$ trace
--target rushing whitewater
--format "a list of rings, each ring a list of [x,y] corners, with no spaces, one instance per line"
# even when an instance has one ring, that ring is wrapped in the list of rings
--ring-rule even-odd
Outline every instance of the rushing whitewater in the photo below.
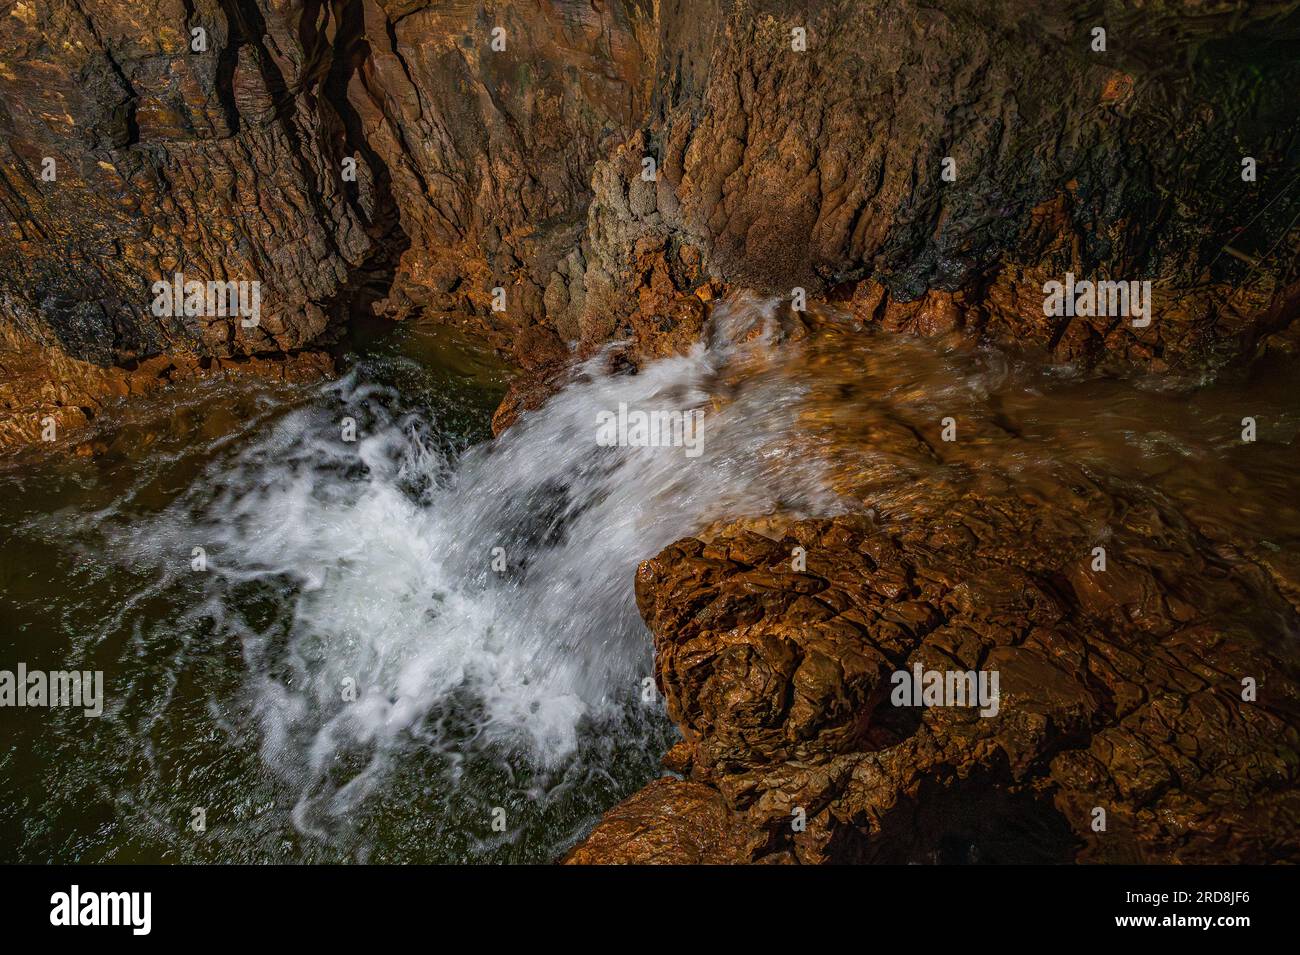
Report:
[[[588,361],[561,392],[498,438],[456,457],[439,450],[435,422],[388,412],[391,396],[355,371],[328,388],[333,404],[301,408],[275,423],[268,434],[203,479],[197,528],[192,500],[181,500],[143,537],[154,555],[183,553],[202,540],[212,578],[207,612],[241,640],[266,761],[304,787],[298,818],[304,827],[321,800],[336,814],[349,809],[381,779],[392,758],[415,743],[458,757],[467,746],[511,749],[548,768],[573,754],[581,727],[615,719],[620,711],[645,705],[645,681],[653,675],[650,637],[636,611],[632,583],[637,562],[712,521],[770,512],[823,513],[836,508],[813,459],[798,463],[797,411],[804,386],[784,375],[753,375],[740,384],[727,379],[737,365],[772,353],[783,331],[775,304],[746,303],[718,311],[708,344],[630,375],[606,372],[606,354]],[[697,455],[681,447],[600,446],[597,421],[621,405],[702,415]],[[252,583],[295,590],[291,620],[281,640],[229,612],[228,591]],[[340,438],[343,416],[359,422],[355,444]],[[339,776],[338,760],[365,754],[355,772]]]

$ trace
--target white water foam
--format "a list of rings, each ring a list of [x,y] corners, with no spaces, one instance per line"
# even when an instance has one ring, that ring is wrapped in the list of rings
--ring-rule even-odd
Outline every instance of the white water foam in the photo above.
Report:
[[[390,412],[396,396],[353,372],[327,389],[336,406],[299,408],[214,473],[195,529],[193,510],[156,529],[155,541],[203,539],[219,588],[258,586],[294,594],[291,623],[268,631],[225,612],[215,597],[203,611],[241,639],[267,763],[298,776],[315,796],[341,755],[362,752],[364,767],[331,787],[331,805],[344,810],[371,789],[392,753],[418,744],[450,751],[465,745],[464,735],[444,732],[448,719],[472,717],[471,745],[498,744],[519,748],[540,766],[556,765],[575,750],[583,720],[600,720],[635,698],[652,670],[651,639],[634,606],[633,583],[637,563],[712,521],[767,512],[825,513],[836,508],[813,458],[800,459],[797,414],[802,385],[779,373],[727,376],[735,362],[783,353],[773,342],[783,324],[775,302],[746,301],[716,309],[710,342],[688,355],[658,361],[633,374],[608,372],[607,354],[591,360],[539,410],[527,414],[501,437],[452,459],[436,450],[427,419]],[[704,409],[701,455],[689,458],[682,447],[598,447],[597,415],[620,405],[650,410]],[[359,423],[357,443],[340,441],[338,413],[354,415]],[[506,572],[492,570],[493,548],[504,549]],[[356,688],[356,702],[344,702],[347,686]]]

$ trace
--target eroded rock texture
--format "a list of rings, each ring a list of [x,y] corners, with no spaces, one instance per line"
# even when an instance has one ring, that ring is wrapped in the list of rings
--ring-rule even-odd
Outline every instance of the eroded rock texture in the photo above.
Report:
[[[51,369],[53,389],[88,407],[105,394],[92,367],[137,371],[137,364],[168,354],[183,362],[255,354],[289,357],[327,342],[345,288],[383,253],[384,202],[370,170],[351,188],[340,179],[340,158],[357,147],[346,138],[347,102],[328,95],[351,39],[323,4],[260,4],[230,0],[168,0],[146,5],[93,0],[6,3],[0,13],[0,123],[3,127],[0,190],[6,213],[0,245],[7,377],[23,366]],[[152,283],[180,271],[188,279],[260,281],[263,285],[260,325],[246,328],[237,317],[154,315]],[[10,415],[35,417],[68,405],[39,401],[50,389],[10,380]],[[48,361],[50,347],[74,361]],[[136,387],[156,376],[145,370]]]
[[[856,516],[798,522],[779,541],[736,527],[710,541],[684,539],[642,565],[637,576],[638,603],[655,637],[658,682],[686,743],[669,762],[690,781],[663,780],[611,812],[571,861],[657,862],[655,819],[668,819],[703,859],[741,856],[750,861],[1261,862],[1300,859],[1300,686],[1290,640],[1298,615],[1269,572],[1224,543],[1187,538],[1184,518],[1147,506],[1116,514],[1107,571],[1093,571],[1088,540],[1063,523],[1041,519],[1026,500],[957,493],[920,521]],[[898,707],[891,700],[891,673],[921,664],[925,670],[998,671],[1001,697],[995,716],[971,707]],[[717,793],[731,814],[727,819],[700,792],[701,784]],[[1242,699],[1246,676],[1259,686],[1256,700]],[[795,546],[806,550],[806,569],[794,570]],[[797,809],[808,816],[805,832],[792,825]],[[1098,807],[1106,812],[1104,832],[1093,829]]]
[[[533,393],[571,353],[627,336],[641,359],[681,349],[693,339],[722,286],[835,297],[882,326],[933,333],[959,325],[1094,361],[1109,354],[1158,366],[1248,352],[1268,337],[1282,345],[1300,299],[1294,271],[1297,149],[1300,16],[1293,0],[1241,4],[1222,2],[1099,3],[729,0],[466,2],[427,0],[6,0],[0,6],[0,318],[6,325],[9,418],[40,414],[52,389],[91,405],[101,394],[94,371],[50,389],[13,383],[21,368],[77,377],[82,364],[127,370],[158,356],[288,355],[327,348],[356,310],[453,312],[471,318],[531,374]],[[1113,317],[1051,322],[1042,316],[1042,281],[1064,274],[1155,281],[1155,322],[1141,330]],[[263,322],[256,329],[216,316],[152,316],[149,284],[177,270],[195,278],[263,281]],[[1241,181],[1242,157],[1258,162],[1257,182]],[[1094,27],[1107,29],[1106,51],[1092,50]],[[941,179],[945,156],[955,161],[956,181]],[[805,30],[807,50],[792,50],[794,28]],[[74,362],[35,360],[53,347]],[[505,311],[493,311],[493,288],[505,289]],[[642,179],[645,158],[656,160],[657,178]]]
[[[1296,164],[1290,60],[1298,24],[1294,4],[1252,6],[1250,15],[1197,5],[1048,4],[778,3],[690,5],[694,24],[665,5],[653,113],[642,129],[596,169],[586,241],[548,291],[548,305],[587,338],[690,323],[696,305],[682,294],[721,282],[786,295],[797,284],[816,294],[850,297],[858,313],[891,327],[935,331],[962,324],[1093,360],[1106,352],[1157,364],[1246,347],[1294,315],[1292,211],[1238,236],[1236,231],[1283,188]],[[1115,319],[1043,320],[1041,283],[1070,269],[1077,275],[1152,279],[1160,319],[1143,331]],[[1278,175],[1269,188],[1240,181],[1242,145],[1258,142]],[[1276,254],[1246,282],[1247,266],[1222,249],[1231,238],[1249,257]],[[1258,60],[1257,30],[1275,31],[1277,59]],[[660,181],[646,184],[636,176],[644,153],[658,158]],[[1243,108],[1242,91],[1249,86],[1276,108]],[[790,51],[795,24],[808,30],[807,54]],[[1108,28],[1106,53],[1090,49],[1091,27]],[[956,182],[941,179],[945,156],[955,161]],[[570,278],[585,264],[581,289]]]
[[[967,502],[955,512],[923,524],[844,517],[793,524],[783,542],[739,529],[707,543],[687,538],[643,564],[637,579],[638,602],[655,636],[656,668],[669,711],[687,740],[675,763],[693,782],[661,781],[609,813],[572,861],[660,861],[650,830],[669,818],[701,858],[723,853],[757,861],[1275,861],[1300,859],[1300,709],[1295,656],[1281,636],[1296,631],[1296,609],[1249,564],[1219,565],[1227,555],[1187,552],[1160,513],[1136,511],[1121,524],[1108,573],[1092,572],[1083,542],[1055,538],[1043,527],[1004,548],[982,538],[1005,532],[1009,514],[1027,526],[1035,517],[1015,502]],[[889,675],[917,664],[936,670],[998,670],[1001,703],[995,716],[980,716],[978,707],[893,707]],[[727,821],[698,790],[712,788],[732,813]],[[1242,680],[1249,675],[1261,689],[1255,702],[1244,702]],[[796,545],[807,550],[806,571],[791,569]],[[1273,620],[1278,639],[1261,638],[1260,620]],[[805,833],[791,825],[797,808],[807,814]],[[1106,810],[1104,833],[1092,829],[1098,807]]]

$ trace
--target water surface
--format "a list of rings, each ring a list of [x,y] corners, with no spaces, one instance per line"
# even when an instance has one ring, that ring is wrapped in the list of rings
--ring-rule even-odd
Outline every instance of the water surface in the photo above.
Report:
[[[292,386],[245,381],[188,383],[105,415],[94,438],[106,448],[94,457],[41,448],[0,466],[0,668],[103,669],[107,702],[99,720],[73,710],[0,709],[0,861],[549,862],[563,854],[609,806],[652,778],[674,733],[646,680],[652,672],[651,639],[636,611],[631,585],[636,564],[676,539],[745,516],[780,520],[872,507],[902,520],[971,485],[1033,500],[1043,521],[1085,522],[1104,540],[1107,520],[1152,500],[1188,515],[1188,547],[1230,542],[1291,580],[1300,529],[1293,484],[1300,405],[1292,366],[1275,363],[1207,382],[1164,376],[1103,377],[959,340],[928,341],[871,334],[842,316],[794,317],[781,304],[745,296],[716,310],[707,347],[627,374],[599,355],[546,405],[491,442],[488,421],[504,390],[504,371],[469,339],[414,323],[357,350],[338,382]],[[619,407],[705,411],[702,455],[692,459],[679,448],[598,448],[596,414]],[[1242,443],[1240,419],[1256,417],[1259,440]],[[943,418],[957,421],[958,441],[941,440]],[[205,810],[206,832],[192,830],[195,808]],[[358,440],[343,440],[349,418]]]

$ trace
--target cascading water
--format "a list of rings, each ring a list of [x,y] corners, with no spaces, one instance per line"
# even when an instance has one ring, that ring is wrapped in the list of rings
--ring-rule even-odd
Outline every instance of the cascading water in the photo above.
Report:
[[[836,507],[813,461],[787,467],[798,446],[798,399],[807,386],[786,376],[759,376],[741,386],[725,380],[737,362],[760,359],[782,332],[775,305],[747,301],[742,309],[720,309],[710,343],[632,374],[610,372],[605,353],[584,364],[562,391],[495,441],[472,446],[384,379],[382,366],[363,360],[343,378],[277,414],[270,403],[233,438],[225,436],[182,492],[154,514],[133,513],[149,482],[91,517],[116,568],[151,568],[159,573],[102,624],[88,644],[103,644],[130,622],[144,650],[163,632],[181,635],[184,657],[239,647],[243,677],[234,709],[215,695],[206,706],[213,720],[254,725],[271,801],[282,805],[292,793],[293,838],[366,859],[379,838],[366,829],[373,802],[412,784],[429,815],[441,819],[434,857],[550,858],[604,807],[649,775],[671,732],[646,681],[653,675],[650,637],[636,610],[632,588],[636,563],[713,520],[768,512],[815,513]],[[638,410],[706,411],[697,455],[681,447],[599,447],[597,417],[622,405]],[[510,850],[510,843],[554,803],[564,805],[558,830]],[[139,610],[154,599],[172,604],[171,618],[142,624]],[[64,516],[31,517],[31,528],[64,533]],[[134,702],[120,699],[108,719],[125,719]],[[249,726],[233,725],[230,731],[250,744]],[[342,439],[348,419],[355,423],[356,441]],[[494,809],[503,817],[505,833],[492,830]]]
[[[674,732],[643,682],[652,675],[651,639],[633,604],[635,566],[674,540],[735,518],[817,516],[870,505],[906,520],[915,501],[937,502],[963,485],[1035,499],[1041,519],[1091,525],[1106,508],[1075,507],[1074,489],[1123,509],[1160,496],[1190,516],[1189,529],[1257,551],[1261,563],[1285,559],[1300,523],[1291,486],[1300,415],[1289,369],[1207,387],[1165,378],[1110,379],[1020,360],[995,349],[871,334],[832,314],[808,323],[777,302],[742,296],[714,309],[707,344],[626,374],[605,353],[584,364],[557,394],[494,441],[483,440],[501,389],[496,372],[428,329],[405,328],[395,341],[365,352],[342,379],[323,387],[200,383],[128,406],[100,428],[105,452],[87,458],[50,450],[0,470],[0,599],[7,628],[0,665],[104,670],[105,715],[0,708],[0,841],[14,861],[551,861],[584,835],[600,813],[653,777]],[[651,411],[703,412],[697,455],[682,447],[602,447],[597,421],[620,407]],[[1243,454],[1236,422],[1247,412],[1267,423],[1260,443]],[[946,416],[959,423],[961,440],[947,445],[937,435]],[[1246,486],[1253,506],[1242,508],[1222,489]],[[342,439],[349,418],[358,440]]]
[[[215,602],[228,606],[232,586],[288,584],[294,594],[284,642],[267,639],[241,618],[222,625],[243,643],[268,763],[305,786],[296,819],[303,828],[327,836],[322,816],[349,812],[411,747],[444,754],[453,767],[471,751],[496,749],[548,770],[564,764],[579,747],[579,734],[641,716],[652,664],[649,636],[636,611],[631,582],[638,561],[712,520],[783,509],[812,513],[834,505],[813,472],[772,466],[795,444],[798,385],[778,378],[748,390],[706,420],[698,457],[672,447],[598,447],[597,415],[618,406],[686,411],[711,401],[720,372],[741,350],[764,349],[777,324],[772,306],[738,316],[723,311],[713,344],[631,375],[602,373],[603,355],[584,365],[566,389],[501,437],[458,455],[439,450],[434,421],[395,412],[401,397],[353,372],[326,390],[331,407],[309,406],[287,416],[260,442],[201,482],[200,501],[184,498],[145,535],[154,556],[185,551],[196,512],[206,529]],[[355,445],[340,440],[340,414],[357,419],[361,436]],[[732,323],[759,322],[757,339],[738,346]]]

